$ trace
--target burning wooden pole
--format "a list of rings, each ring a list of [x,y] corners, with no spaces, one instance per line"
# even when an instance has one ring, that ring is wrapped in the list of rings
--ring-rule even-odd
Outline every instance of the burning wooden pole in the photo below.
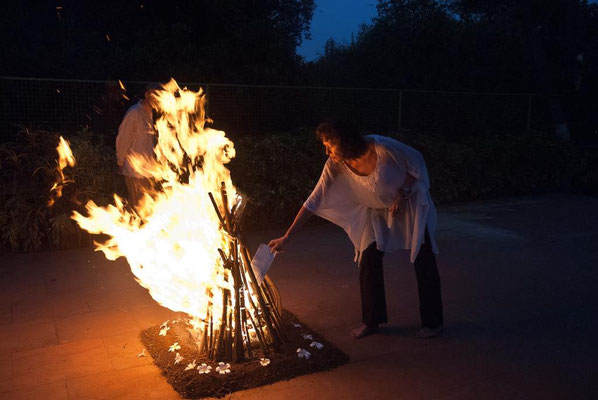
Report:
[[[219,328],[210,331],[202,341],[212,343],[207,352],[208,356],[213,359],[237,362],[256,356],[254,345],[258,348],[264,356],[278,349],[282,343],[287,340],[281,317],[271,294],[271,288],[265,283],[260,284],[257,280],[251,266],[251,255],[242,235],[239,221],[237,204],[230,208],[226,188],[223,181],[220,192],[221,205],[219,206],[213,194],[209,193],[210,201],[221,224],[221,229],[230,237],[228,253],[223,249],[218,249],[225,269],[229,271],[232,278],[232,292],[226,289],[222,289],[222,312]],[[207,346],[200,346],[201,353]]]
[[[251,267],[251,259],[249,251],[246,246],[242,245],[242,253],[244,257],[246,269],[246,273],[249,275],[250,281],[258,301],[260,310],[262,311],[266,326],[273,340],[273,343],[275,350],[284,340],[280,332],[276,329],[269,309],[260,286]]]
[[[242,284],[240,274],[240,268],[238,256],[238,240],[234,240],[233,274],[235,303],[236,306],[234,310],[234,348],[233,361],[238,362],[244,358],[243,351],[243,334],[241,324],[241,294]]]

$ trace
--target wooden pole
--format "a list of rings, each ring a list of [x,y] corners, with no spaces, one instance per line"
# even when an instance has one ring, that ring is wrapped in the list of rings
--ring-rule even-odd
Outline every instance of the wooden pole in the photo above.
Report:
[[[234,348],[233,361],[237,362],[243,359],[243,346],[241,324],[240,290],[242,286],[240,275],[240,269],[238,257],[238,241],[235,239],[233,248],[234,252],[233,257],[233,264],[232,262],[233,270],[234,292],[234,300],[235,304],[234,313]]]
[[[241,251],[244,258],[245,263],[246,267],[246,271],[249,276],[261,310],[264,317],[265,323],[270,333],[273,340],[273,345],[276,350],[281,343],[282,339],[279,334],[279,333],[274,327],[271,315],[265,301],[264,302],[263,294],[251,267],[251,260],[248,249],[242,244],[241,247]]]
[[[215,356],[218,357],[224,355],[225,351],[224,343],[225,337],[225,332],[227,325],[228,303],[229,294],[229,290],[223,289],[223,306],[220,324],[216,346]]]
[[[227,230],[230,235],[232,232],[232,227],[230,210],[228,208],[228,198],[225,183],[221,181],[221,193],[223,204],[224,212],[224,216]]]
[[[274,318],[273,319],[276,324],[280,334],[283,341],[287,341],[288,339],[287,335],[286,330],[283,323],[281,314],[279,312],[274,301],[270,286],[269,286],[264,279],[263,285],[264,293],[271,308],[272,312]]]
[[[256,312],[256,318],[257,322],[252,318],[251,311],[246,308],[245,307],[245,311],[251,322],[253,326],[261,348],[264,354],[268,354],[267,345],[263,334],[261,330],[261,326],[259,322],[258,316]],[[251,306],[251,310],[256,311],[258,310],[254,303],[250,294],[247,297],[249,301]],[[245,273],[242,273],[241,276],[243,280],[244,286],[248,291],[249,285]]]
[[[256,333],[260,347],[264,355],[269,354],[268,347],[262,332],[261,333],[261,328],[259,324],[259,319],[256,324],[256,322],[251,315],[251,313],[247,313],[250,319]],[[256,314],[256,318],[257,320],[257,316]]]
[[[227,328],[225,333],[226,341],[225,340],[226,346],[225,345],[226,354],[225,356],[227,361],[233,359],[233,348],[234,342],[233,344],[232,322],[232,314],[230,311],[228,314],[228,321]]]
[[[246,341],[245,341],[247,352],[247,357],[252,359],[252,351],[251,340],[248,329],[247,324],[247,315],[248,313],[247,306],[245,303],[245,288],[247,287],[245,282],[244,275],[242,272],[242,267],[241,265],[242,261],[238,257],[238,246],[237,249],[236,257],[237,265],[237,270],[239,281],[240,288],[239,291],[239,306],[240,313],[242,318],[241,325],[246,337]]]
[[[208,339],[208,332],[209,324],[207,318],[204,322],[203,327],[203,331],[201,336],[199,345],[198,346],[200,354],[207,354],[208,350],[208,343],[207,345]]]
[[[242,314],[243,318],[243,327],[245,334],[246,338],[245,342],[247,353],[247,357],[251,359],[252,357],[253,350],[252,349],[251,337],[250,337],[247,324],[248,324],[247,319],[248,310],[247,309],[243,303],[243,310]]]
[[[220,212],[216,202],[211,192],[209,192],[208,195],[211,201],[217,215],[217,216],[223,226],[225,224],[224,220]]]
[[[258,287],[259,294],[263,296],[266,300],[266,306],[270,305],[272,309],[272,313],[270,316],[274,322],[274,326],[277,330],[279,334],[282,341],[286,341],[286,333],[283,326],[281,318],[277,310],[273,300],[269,295],[268,291],[264,288],[265,284],[259,285],[258,286],[257,281],[250,266],[249,265],[248,270],[254,282],[254,285]],[[248,249],[244,246],[244,250],[248,259],[250,258]]]
[[[213,320],[212,312],[211,311],[211,306],[210,309],[210,316],[209,321],[210,319],[209,328],[209,340],[208,353],[208,357],[211,358],[213,357],[214,341]]]

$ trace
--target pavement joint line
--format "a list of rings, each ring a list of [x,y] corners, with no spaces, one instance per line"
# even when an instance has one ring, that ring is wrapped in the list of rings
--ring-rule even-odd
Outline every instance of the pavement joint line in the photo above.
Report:
[[[70,400],[71,398],[71,394],[70,394],[66,380],[62,383],[64,383],[64,386],[67,394],[67,398]]]
[[[104,337],[101,337],[100,339],[102,342],[106,355],[109,360],[113,370],[114,372],[116,369],[112,360],[112,359],[109,354],[108,351],[106,344],[105,340],[104,342]]]
[[[122,371],[132,370],[134,369],[146,367],[149,365],[155,366],[153,367],[158,368],[153,362],[153,358],[151,364],[145,364],[134,366],[127,367],[119,369],[114,369],[114,370],[98,372],[74,377],[70,378],[64,380],[68,388],[68,382],[83,378],[94,376],[98,376],[106,374],[115,373],[119,373]],[[158,374],[163,380],[163,377],[158,370]],[[59,382],[60,380],[52,381],[54,382]],[[50,383],[52,382],[47,382]],[[41,385],[36,385],[39,386]]]
[[[52,308],[52,320],[54,327],[54,331],[56,339],[56,343],[59,344],[60,344],[60,340],[59,340],[57,327],[56,322],[56,318],[54,314],[54,310]]]

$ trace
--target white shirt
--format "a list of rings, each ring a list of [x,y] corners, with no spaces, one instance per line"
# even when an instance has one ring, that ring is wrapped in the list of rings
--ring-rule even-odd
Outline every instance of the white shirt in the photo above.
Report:
[[[140,101],[129,108],[120,126],[116,140],[116,146],[117,164],[123,167],[122,170],[123,175],[131,177],[142,178],[144,177],[133,169],[128,160],[128,155],[137,154],[149,157],[153,157],[153,152],[155,140],[155,136],[151,117],[151,113],[144,109]]]
[[[426,225],[429,232],[433,252],[438,253],[435,237],[437,221],[437,213],[429,191],[430,183],[427,169],[422,155],[414,149],[394,139],[371,134],[368,139],[373,141],[377,156],[377,163],[373,172],[365,177],[354,173],[343,163],[335,163],[329,158],[326,163],[319,181],[304,205],[309,211],[338,225],[345,230],[359,255],[374,242],[379,250],[389,252],[401,249],[410,249],[410,259],[413,264],[424,240]],[[393,217],[389,212],[389,208],[392,204],[405,180],[407,172],[415,178],[410,197],[405,203],[405,209],[401,210]]]

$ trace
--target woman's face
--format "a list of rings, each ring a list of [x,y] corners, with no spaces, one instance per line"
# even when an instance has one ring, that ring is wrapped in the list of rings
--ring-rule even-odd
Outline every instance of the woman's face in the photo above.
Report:
[[[326,154],[335,162],[337,163],[343,160],[341,153],[340,154],[340,149],[337,143],[325,139],[321,141],[325,147]]]

